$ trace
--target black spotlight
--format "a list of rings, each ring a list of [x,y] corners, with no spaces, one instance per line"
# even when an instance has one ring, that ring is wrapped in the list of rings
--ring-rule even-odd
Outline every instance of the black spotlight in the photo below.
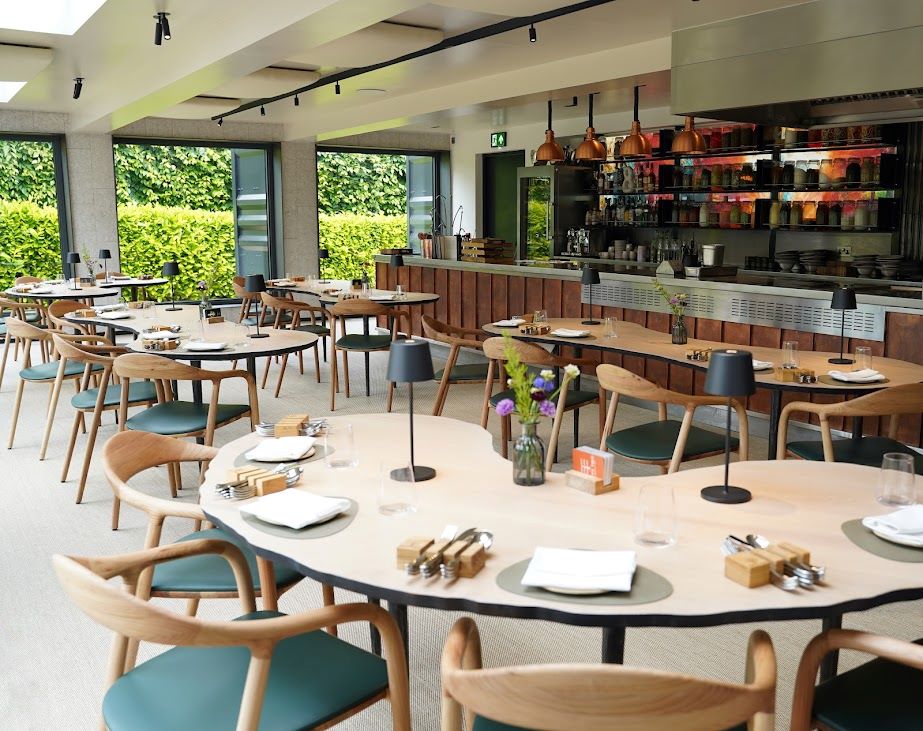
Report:
[[[158,46],[162,45],[162,41],[172,39],[168,18],[169,13],[163,12],[159,12],[154,16],[155,22],[155,30],[154,43]]]
[[[265,107],[261,105],[260,110],[260,112],[261,116],[266,116],[266,114]]]
[[[534,24],[530,25],[529,32],[529,42],[533,43],[537,42],[537,33]]]
[[[294,98],[294,106],[297,107],[301,104],[300,103],[298,95],[295,95]]]
[[[74,80],[73,99],[79,99],[80,95],[81,95],[84,78],[82,77],[76,77]]]
[[[220,128],[223,124],[223,118],[219,118],[217,122],[217,123]]]
[[[341,94],[341,89],[338,80],[335,84],[335,92],[336,96]]]

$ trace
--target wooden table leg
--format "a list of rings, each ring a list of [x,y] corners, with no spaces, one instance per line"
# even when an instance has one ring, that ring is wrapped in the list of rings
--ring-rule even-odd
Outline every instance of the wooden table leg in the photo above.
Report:
[[[256,557],[261,589],[262,606],[264,610],[274,611],[278,611],[278,598],[274,566],[271,561],[260,556]]]
[[[609,664],[622,664],[624,660],[625,640],[626,631],[624,627],[602,627],[602,662]]]
[[[820,667],[820,682],[824,682],[837,676],[839,651],[837,650],[827,654],[822,661]],[[828,617],[824,617],[822,621],[822,631],[826,631],[832,629],[842,629],[842,615],[838,614]]]

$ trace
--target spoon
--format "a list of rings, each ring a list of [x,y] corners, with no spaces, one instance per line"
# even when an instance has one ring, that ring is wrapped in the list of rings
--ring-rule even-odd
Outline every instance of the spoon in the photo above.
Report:
[[[442,563],[440,567],[440,572],[443,578],[447,580],[452,580],[457,578],[457,574],[460,563],[460,557],[463,552],[476,541],[481,543],[485,551],[491,547],[493,542],[493,534],[488,531],[482,530],[469,537],[463,546],[454,553],[453,557],[446,562]]]
[[[807,564],[797,559],[790,561],[794,567],[810,572],[814,581],[822,581],[825,575],[826,570],[824,566]],[[770,541],[766,538],[758,534],[748,534],[746,537],[748,542],[756,547],[765,549],[770,545]]]
[[[796,576],[786,576],[777,572],[771,565],[770,567],[770,581],[776,587],[786,591],[793,591],[797,589],[800,584]],[[731,554],[751,550],[753,546],[730,534],[724,541],[724,547],[726,552]]]
[[[478,528],[469,528],[450,541],[439,551],[432,556],[419,564],[419,570],[426,579],[436,574],[437,567],[443,562],[446,551],[454,544],[474,536],[480,532]]]

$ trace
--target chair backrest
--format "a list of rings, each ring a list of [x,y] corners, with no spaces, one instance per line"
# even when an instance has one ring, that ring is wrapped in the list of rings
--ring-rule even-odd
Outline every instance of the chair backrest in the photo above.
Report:
[[[0,297],[0,317],[14,316],[24,320],[27,307],[20,302]]]
[[[346,317],[358,315],[370,317],[375,316],[382,316],[387,317],[391,312],[388,307],[376,302],[362,298],[353,298],[336,302],[329,310],[334,317]]]
[[[115,276],[125,276],[119,271],[111,270],[107,273],[110,277]],[[95,280],[102,280],[106,278],[106,272],[100,272],[95,275]]]
[[[47,307],[46,311],[50,320],[59,327],[65,327],[81,329],[83,326],[78,323],[71,322],[63,318],[65,315],[78,310],[87,308],[84,304],[70,300],[55,300]]]
[[[823,412],[828,416],[883,416],[901,414],[918,414],[923,413],[923,383],[916,383],[886,388],[852,399],[821,405]]]
[[[531,366],[544,366],[553,367],[556,363],[554,356],[540,346],[511,338],[493,337],[484,341],[482,345],[485,354],[489,359],[503,362],[507,361],[507,347],[516,352],[521,362]]]
[[[43,329],[15,317],[6,317],[5,322],[8,331],[13,337],[31,341],[36,341],[49,340],[51,333],[47,330]]]
[[[165,357],[147,353],[129,353],[117,356],[113,365],[115,374],[121,378],[129,378],[146,379],[163,382],[174,380],[196,381],[211,380],[216,379],[216,372],[191,366]]]
[[[53,333],[51,337],[55,350],[61,358],[90,365],[97,364],[110,369],[116,356],[109,354],[113,351],[121,351],[125,349],[109,346],[95,346],[83,343],[64,337],[59,333]]]
[[[251,292],[245,291],[245,278],[240,276],[235,276],[232,282],[232,287],[235,293],[235,296],[245,300],[260,300],[260,293]]]
[[[17,277],[14,281],[14,285],[37,283],[43,281],[41,278],[27,275]]]
[[[282,310],[288,309],[292,302],[292,300],[285,300],[278,297],[274,296],[267,292],[258,293],[264,306]]]
[[[776,680],[775,659],[771,641],[765,632],[757,631],[751,638],[751,661],[748,665],[748,683],[740,684],[701,678],[674,673],[615,665],[592,665],[562,664],[480,669],[480,651],[476,626],[469,618],[458,621],[451,631],[442,656],[443,695],[476,714],[497,722],[547,731],[570,731],[574,729],[618,729],[622,731],[649,731],[654,728],[675,731],[713,731],[734,726],[753,717],[755,729],[772,729]],[[445,714],[443,731],[456,729]]]

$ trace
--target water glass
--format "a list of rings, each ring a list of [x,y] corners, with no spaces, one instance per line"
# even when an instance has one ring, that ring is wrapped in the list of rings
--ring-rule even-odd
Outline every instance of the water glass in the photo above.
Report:
[[[358,467],[359,459],[355,444],[353,425],[349,422],[341,424],[329,424],[325,431],[325,462],[328,467],[334,469],[348,469]]]
[[[643,484],[640,488],[635,514],[635,528],[634,533],[635,541],[642,545],[654,547],[666,547],[676,543],[676,511],[672,484],[665,484],[664,479]]]
[[[871,347],[867,346],[857,346],[854,351],[855,357],[855,370],[872,369],[872,356]]]
[[[616,328],[618,318],[610,316],[604,317],[603,326],[603,337],[607,339],[615,338],[617,337]]]
[[[242,323],[232,323],[232,329],[230,339],[230,344],[236,348],[243,348],[248,342],[249,329],[248,326]]]
[[[792,369],[797,368],[799,364],[798,351],[798,341],[785,341],[782,345],[782,362],[781,367]]]
[[[392,462],[382,461],[379,466],[380,479],[377,504],[380,514],[394,517],[407,515],[416,511],[416,493],[413,469],[409,464],[403,463],[396,465]]]
[[[402,299],[404,298],[404,294],[403,289],[401,284],[396,284],[395,287],[395,294],[398,299]]]
[[[533,323],[545,323],[548,319],[546,310],[542,309],[543,310],[535,310],[533,317]]]
[[[912,505],[915,501],[914,489],[915,473],[914,457],[910,454],[898,453],[886,453],[883,457],[878,483],[877,501],[885,505],[900,506]]]

